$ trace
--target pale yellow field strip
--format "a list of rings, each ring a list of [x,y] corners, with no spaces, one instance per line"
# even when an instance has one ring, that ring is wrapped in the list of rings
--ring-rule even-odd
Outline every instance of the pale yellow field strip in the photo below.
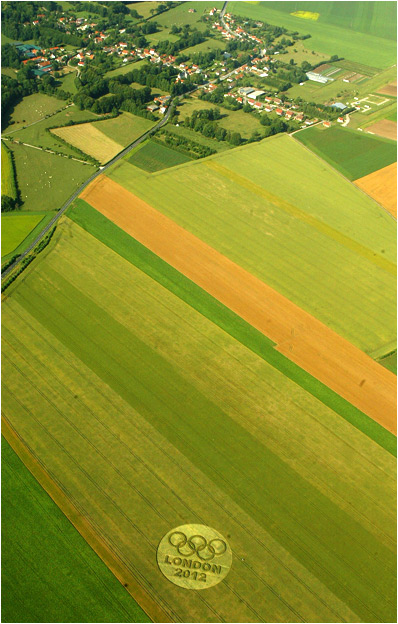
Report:
[[[133,237],[236,313],[276,343],[277,349],[312,375],[390,431],[396,434],[396,376],[309,314],[261,281],[110,179],[104,176],[100,176],[82,192],[81,197]]]
[[[86,124],[77,124],[73,126],[67,126],[54,129],[50,131],[80,150],[96,159],[102,164],[107,162],[120,152],[124,147],[111,139],[90,123]]]

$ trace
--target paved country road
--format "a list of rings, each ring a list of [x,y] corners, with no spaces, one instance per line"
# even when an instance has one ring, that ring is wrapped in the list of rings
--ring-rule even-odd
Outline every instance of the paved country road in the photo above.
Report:
[[[110,167],[141,143],[162,126],[166,124],[174,105],[172,100],[164,117],[152,128],[128,146],[110,161],[106,165],[102,166],[93,174],[74,192],[46,226],[41,231],[32,243],[28,247],[2,274],[1,279],[3,280],[21,261],[25,256],[33,250],[46,233],[48,233],[57,221],[79,195],[87,185],[91,183],[95,178],[106,171]]]

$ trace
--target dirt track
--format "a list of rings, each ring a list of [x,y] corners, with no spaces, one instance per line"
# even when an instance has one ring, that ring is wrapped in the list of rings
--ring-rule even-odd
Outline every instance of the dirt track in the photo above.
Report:
[[[397,163],[394,163],[354,181],[354,183],[384,207],[396,218],[397,216]]]
[[[275,342],[279,351],[390,431],[396,434],[396,377],[361,351],[280,294],[159,212],[104,175],[99,177],[83,191],[81,197],[116,224]]]

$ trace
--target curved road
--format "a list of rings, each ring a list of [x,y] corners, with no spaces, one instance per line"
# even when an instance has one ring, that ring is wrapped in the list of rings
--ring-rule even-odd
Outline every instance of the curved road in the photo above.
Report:
[[[69,198],[61,208],[27,248],[1,275],[2,280],[15,268],[26,255],[32,251],[43,237],[53,226],[62,215],[88,184],[89,184],[98,176],[103,173],[114,164],[142,142],[150,135],[152,134],[166,123],[174,106],[173,101],[171,101],[168,109],[163,119],[162,119],[152,128],[128,146],[110,161],[105,165],[101,167],[84,182]]]

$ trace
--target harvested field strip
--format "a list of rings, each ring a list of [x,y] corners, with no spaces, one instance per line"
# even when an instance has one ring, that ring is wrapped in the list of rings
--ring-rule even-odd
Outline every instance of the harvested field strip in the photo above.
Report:
[[[230,335],[322,402],[392,454],[396,454],[396,438],[384,428],[285,356],[274,349],[275,343],[241,318],[208,293],[164,261],[84,201],[78,198],[68,214],[70,218],[99,240],[166,288],[225,331]]]
[[[139,241],[227,306],[277,344],[279,350],[308,372],[391,432],[396,433],[395,412],[396,378],[365,354],[271,288],[222,255],[108,178],[100,176],[82,192],[81,197]]]
[[[354,181],[355,185],[359,187],[384,207],[397,219],[397,162],[390,165]]]
[[[391,501],[394,484],[394,459],[377,445],[195,311],[70,221],[65,222],[65,234],[40,265],[30,273],[5,301],[3,315],[4,367],[3,409],[7,417],[50,473],[61,481],[64,492],[78,504],[82,514],[92,524],[105,546],[110,546],[153,597],[177,621],[290,621],[390,621],[394,610],[394,525]],[[206,592],[181,592],[160,575],[155,559],[156,546],[166,530],[189,519],[224,529],[234,554],[233,568],[225,582]]]
[[[206,165],[237,184],[284,210],[289,214],[302,221],[308,224],[323,234],[363,257],[385,271],[393,275],[397,275],[397,269],[396,265],[380,255],[375,254],[372,250],[362,245],[356,241],[322,221],[305,212],[292,204],[272,194],[250,180],[227,168],[215,161],[206,161]]]
[[[69,513],[69,521],[44,491],[54,492],[54,486],[49,486],[49,477],[3,418],[2,429],[10,445],[2,437],[2,502],[3,506],[2,549],[2,619],[9,622],[57,622],[64,621],[138,622],[150,621],[147,617],[72,525],[79,512]],[[65,496],[61,494],[61,508],[65,511]],[[14,452],[13,448],[24,461],[26,468]]]
[[[366,131],[370,133],[375,134],[379,136],[397,141],[397,122],[392,120],[384,119],[373,124],[367,127],[366,126]]]
[[[396,280],[394,276],[310,225],[207,166],[206,162],[217,162],[313,217],[345,235],[389,262],[396,262],[396,233],[394,220],[383,208],[291,137],[281,135],[202,160],[148,175],[126,162],[111,169],[107,175],[134,194],[299,306],[367,353],[371,352],[396,339]]]
[[[67,126],[54,129],[50,131],[69,143],[97,160],[102,164],[106,163],[119,153],[124,147],[117,143],[112,139],[108,137],[93,125],[90,123],[86,124],[78,124],[74,126]]]

